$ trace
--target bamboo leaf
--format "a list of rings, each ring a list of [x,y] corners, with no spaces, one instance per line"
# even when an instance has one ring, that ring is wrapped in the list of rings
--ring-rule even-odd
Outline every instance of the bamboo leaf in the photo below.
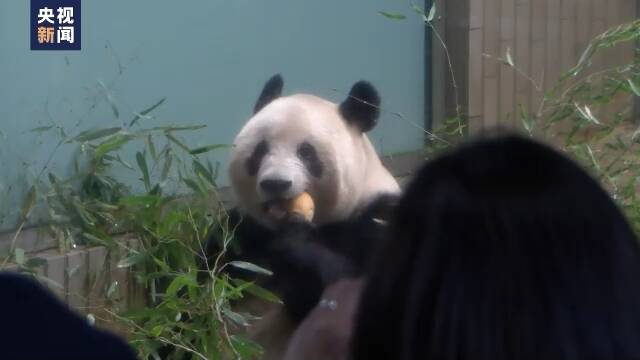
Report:
[[[193,168],[195,173],[197,174],[212,185],[214,185],[213,174],[199,162],[195,159],[193,162]]]
[[[168,139],[182,149],[187,152],[190,152],[190,149],[183,143],[169,132],[168,131],[165,135]]]
[[[274,274],[270,271],[257,265],[248,262],[242,261],[233,261],[228,263],[231,266],[241,269],[249,271],[260,274],[268,275],[270,276]]]
[[[119,261],[117,265],[118,268],[127,268],[136,265],[140,263],[146,259],[146,255],[145,253],[141,253],[135,252],[135,253]]]
[[[632,79],[628,79],[628,83],[632,91],[636,96],[640,96],[640,88]]]
[[[238,313],[234,312],[228,308],[224,308],[223,307],[222,312],[228,319],[237,324],[241,326],[248,326],[249,324],[245,317]]]
[[[137,152],[136,157],[137,164],[141,171],[143,176],[143,180],[145,187],[146,191],[149,191],[151,187],[149,173],[147,164],[146,159],[144,154],[140,152]]]
[[[177,131],[192,130],[196,130],[201,129],[206,127],[206,125],[191,125],[189,126],[168,126],[154,127],[149,130],[154,131],[161,131],[170,132]]]
[[[165,329],[166,328],[162,325],[156,325],[149,331],[152,336],[155,337],[159,337]]]
[[[35,185],[32,185],[29,189],[25,197],[25,199],[22,206],[20,217],[21,221],[26,221],[34,207],[37,195]]]
[[[437,11],[436,2],[434,1],[432,5],[428,15],[426,19],[427,22],[432,22],[434,19]]]
[[[132,135],[117,134],[98,145],[95,150],[95,158],[101,158],[105,155],[110,152],[118,149],[128,142],[133,139]]]
[[[239,354],[241,359],[245,359],[254,358],[259,355],[263,352],[261,347],[256,343],[250,340],[239,335],[233,335],[229,338],[231,339],[231,343],[235,351]]]
[[[14,251],[14,257],[15,263],[19,265],[23,265],[25,262],[25,253],[24,249],[20,248],[16,248]]]
[[[78,142],[83,142],[95,140],[101,138],[112,135],[120,131],[122,129],[119,127],[112,127],[114,128],[95,129],[84,131],[78,135],[67,142],[77,141]]]
[[[98,80],[98,82],[104,90],[106,99],[109,104],[116,119],[120,118],[119,117],[119,112],[114,100],[109,89],[107,87],[102,81]]]
[[[168,149],[166,154],[165,156],[165,160],[162,171],[161,176],[161,181],[165,181],[167,178],[169,174],[172,164],[173,159],[173,155],[170,149]]]
[[[194,180],[187,178],[182,178],[183,182],[196,193],[202,193],[204,192],[201,188]]]
[[[534,123],[531,120],[526,111],[525,107],[521,104],[520,103],[518,107],[520,111],[520,116],[523,126],[529,135],[531,135],[534,127]]]
[[[412,8],[416,14],[423,15],[423,17],[425,13],[423,9],[419,6],[414,3],[412,3]]]
[[[582,54],[577,64],[572,72],[575,75],[577,75],[581,69],[588,66],[592,57],[594,53],[594,49],[593,42],[591,45],[590,43]]]
[[[210,145],[196,148],[189,151],[190,155],[195,155],[205,153],[214,150],[224,148],[228,148],[232,146],[225,144],[213,144],[215,145]]]
[[[96,226],[95,225],[96,221],[95,217],[90,214],[86,209],[84,204],[79,201],[75,200],[71,202],[77,214],[81,219],[84,223],[86,225],[90,227]]]
[[[249,282],[239,279],[233,279],[234,284],[238,286],[243,288],[243,290],[257,297],[270,302],[277,303],[282,303],[281,299],[279,299],[277,295],[257,285],[253,282]]]
[[[154,161],[157,161],[158,156],[156,150],[155,145],[152,138],[151,134],[149,134],[146,139],[147,145],[149,149],[150,153],[151,156]]]
[[[134,119],[130,122],[129,127],[133,126],[139,119],[148,117],[146,115],[148,114],[164,103],[166,99],[166,97],[161,99],[157,102],[151,106],[149,108],[145,109],[139,113],[135,114],[135,115]]]
[[[104,246],[108,246],[109,244],[107,241],[92,234],[85,232],[81,234],[84,238],[95,244],[103,245]]]
[[[220,165],[220,162],[216,162],[216,164],[214,170],[212,172],[212,176],[214,180],[215,181],[218,177]]]
[[[168,296],[175,296],[179,290],[186,286],[198,287],[197,281],[193,277],[189,275],[180,275],[173,280],[169,285],[164,293]]]
[[[401,20],[406,19],[406,16],[402,14],[396,13],[392,13],[384,11],[378,11],[379,14],[387,18],[394,20]]]
[[[592,113],[589,107],[586,104],[584,107],[580,107],[576,102],[575,106],[582,118],[583,118],[588,121],[598,125],[602,125],[601,124],[598,120]]]
[[[55,125],[49,125],[47,126],[43,126],[34,128],[28,131],[31,132],[44,132],[51,129],[55,127]]]
[[[113,281],[109,287],[108,288],[106,293],[106,297],[109,299],[113,299],[112,298],[118,288],[118,281]]]
[[[67,278],[71,278],[75,275],[82,265],[76,265],[76,266],[69,268],[66,269]]]
[[[515,67],[515,64],[511,53],[511,49],[509,48],[507,48],[505,56],[505,60],[508,65],[512,67]]]
[[[596,170],[600,171],[601,169],[599,164],[591,147],[587,144],[585,144],[586,149],[592,163],[592,164]]]
[[[125,167],[131,170],[134,170],[133,166],[127,162],[125,160],[121,159],[120,155],[118,155],[115,157],[115,161],[116,161]]]

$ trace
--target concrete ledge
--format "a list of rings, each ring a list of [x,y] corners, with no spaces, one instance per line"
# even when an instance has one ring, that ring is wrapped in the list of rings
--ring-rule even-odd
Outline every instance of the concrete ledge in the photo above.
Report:
[[[56,239],[49,234],[45,227],[33,227],[24,229],[18,236],[16,240],[17,247],[24,249],[25,251],[29,253],[47,250],[57,247]],[[10,231],[6,232],[0,233],[0,257],[4,254],[8,253],[15,231]]]
[[[42,284],[61,300],[77,311],[84,314],[93,313],[101,327],[112,327],[111,323],[103,323],[99,320],[110,318],[104,311],[104,306],[108,303],[122,309],[130,309],[137,308],[144,303],[144,290],[136,283],[130,268],[118,268],[117,263],[126,254],[118,248],[110,253],[104,246],[95,247],[80,247],[63,254],[54,249],[42,251],[32,254],[29,258],[37,257],[44,260],[44,264],[35,271]],[[138,247],[137,240],[130,238],[124,237],[118,241],[124,242],[130,247]],[[19,265],[11,263],[0,271],[20,271]],[[107,293],[111,286],[114,292],[108,298]]]

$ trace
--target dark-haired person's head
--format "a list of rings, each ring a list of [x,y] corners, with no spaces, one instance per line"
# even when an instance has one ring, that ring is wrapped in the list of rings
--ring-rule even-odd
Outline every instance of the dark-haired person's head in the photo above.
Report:
[[[50,292],[32,278],[10,272],[0,272],[0,307],[1,311],[0,330],[0,360],[38,360],[42,359],[53,360],[136,360],[135,353],[123,340],[114,335],[90,326],[87,320],[71,310]]]
[[[392,226],[392,236],[382,247],[362,295],[352,346],[354,360],[377,359],[498,360],[533,360],[640,359],[640,250],[634,233],[607,193],[575,163],[548,147],[517,136],[504,136],[470,143],[427,164],[419,173],[405,193]]]

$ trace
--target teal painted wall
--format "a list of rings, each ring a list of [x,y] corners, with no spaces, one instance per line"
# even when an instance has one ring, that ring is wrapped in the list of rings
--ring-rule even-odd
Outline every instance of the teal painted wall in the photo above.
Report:
[[[29,0],[2,0],[0,4],[0,195],[0,229],[13,226],[28,184],[35,178],[50,158],[47,170],[62,175],[70,173],[75,146],[65,145],[54,151],[59,138],[55,132],[29,132],[33,128],[55,124],[62,126],[70,135],[89,128],[118,126],[132,118],[134,114],[166,96],[167,101],[153,113],[155,120],[144,120],[143,126],[207,124],[207,128],[183,137],[192,146],[230,142],[250,114],[257,95],[265,80],[277,71],[284,75],[286,93],[309,92],[337,101],[341,100],[355,81],[367,78],[380,89],[385,110],[403,113],[406,119],[418,124],[424,124],[424,27],[405,3],[385,0],[322,0],[200,0],[187,2],[148,0],[83,0],[82,5],[82,51],[29,51]],[[421,146],[424,135],[411,124],[385,112],[378,127],[370,136],[380,152],[391,153],[415,149]],[[401,11],[409,15],[406,21],[394,21],[379,15],[380,11]],[[124,171],[115,175],[134,185],[138,181],[131,173]],[[116,119],[106,98],[107,92],[120,112],[120,119]],[[225,163],[226,153],[208,155]],[[131,156],[138,149],[128,148],[124,151]]]

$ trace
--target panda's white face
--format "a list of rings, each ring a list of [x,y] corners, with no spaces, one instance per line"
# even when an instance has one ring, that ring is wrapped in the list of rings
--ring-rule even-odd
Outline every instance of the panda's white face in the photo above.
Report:
[[[273,201],[292,198],[306,191],[311,195],[316,204],[316,219],[320,221],[325,217],[330,217],[338,195],[340,164],[339,154],[346,156],[354,151],[348,146],[353,140],[348,128],[337,115],[336,105],[321,99],[308,95],[296,95],[275,100],[254,116],[249,121],[236,137],[230,168],[231,179],[240,205],[257,219],[268,223],[272,221],[267,214],[268,204]]]
[[[268,226],[274,226],[278,221],[269,214],[268,207],[274,202],[295,197],[303,192],[308,192],[314,200],[315,206],[314,223],[320,224],[346,218],[375,193],[398,191],[397,183],[383,167],[369,140],[361,130],[345,121],[338,105],[318,97],[310,95],[299,94],[286,97],[278,97],[262,107],[244,126],[235,139],[230,161],[230,177],[239,206],[260,222]]]

